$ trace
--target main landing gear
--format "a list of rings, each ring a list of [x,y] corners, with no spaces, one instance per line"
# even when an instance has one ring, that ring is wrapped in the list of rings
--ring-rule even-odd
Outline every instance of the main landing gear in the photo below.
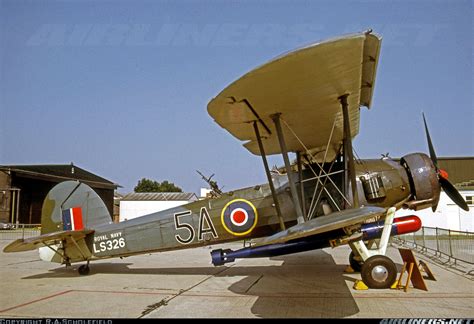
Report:
[[[397,269],[395,263],[389,258],[383,255],[374,255],[366,260],[362,266],[361,273],[362,280],[369,288],[378,289],[386,289],[391,287],[396,280],[397,274]]]
[[[378,249],[369,250],[362,240],[351,242],[349,244],[352,249],[349,259],[350,264],[353,269],[361,272],[362,281],[370,288],[375,289],[386,289],[391,287],[396,280],[397,274],[397,269],[395,263],[389,258],[385,256],[390,236],[391,227],[393,222],[394,214],[396,209],[393,207],[388,209],[384,224],[384,228],[380,240]]]

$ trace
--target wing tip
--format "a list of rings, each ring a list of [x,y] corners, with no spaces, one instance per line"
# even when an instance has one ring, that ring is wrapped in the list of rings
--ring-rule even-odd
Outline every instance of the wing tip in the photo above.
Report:
[[[31,243],[26,243],[24,239],[18,239],[5,246],[2,252],[7,253],[21,252],[35,250],[36,246],[29,244]]]

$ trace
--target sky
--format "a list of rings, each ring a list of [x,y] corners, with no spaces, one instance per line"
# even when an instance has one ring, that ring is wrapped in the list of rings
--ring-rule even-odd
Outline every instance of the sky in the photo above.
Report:
[[[195,170],[211,175],[225,191],[267,182],[260,157],[250,154],[236,139],[214,122],[207,112],[207,103],[229,84],[247,72],[281,54],[316,41],[369,29],[383,37],[371,110],[362,107],[360,131],[353,144],[360,158],[379,158],[383,152],[396,158],[412,152],[428,152],[422,121],[421,112],[425,112],[437,156],[474,156],[473,55],[473,1],[450,0],[410,1],[349,0],[345,1],[237,1],[197,0],[150,1],[0,0],[0,164],[74,164],[120,185],[119,192],[129,193],[141,178],[173,182],[185,191],[198,193],[205,184]],[[271,156],[269,165],[282,165],[281,156]]]

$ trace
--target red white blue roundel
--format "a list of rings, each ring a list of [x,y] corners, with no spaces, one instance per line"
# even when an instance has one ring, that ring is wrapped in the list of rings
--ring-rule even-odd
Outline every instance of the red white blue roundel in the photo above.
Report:
[[[238,236],[242,236],[250,233],[254,228],[256,226],[258,217],[256,208],[252,203],[244,199],[235,199],[226,204],[222,211],[221,216],[221,221],[223,226],[230,234]]]

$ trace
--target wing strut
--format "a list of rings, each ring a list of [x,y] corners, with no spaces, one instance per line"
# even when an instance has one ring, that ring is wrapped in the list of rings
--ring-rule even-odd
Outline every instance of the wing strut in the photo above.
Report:
[[[318,176],[317,179],[318,181],[314,190],[313,194],[308,215],[308,219],[312,219],[313,218],[313,214],[315,214],[320,198],[323,192],[324,191],[325,191],[338,211],[342,211],[341,210],[339,206],[334,199],[331,194],[326,188],[326,184],[328,179],[330,179],[330,175],[335,173],[331,173],[332,168],[334,164],[335,160],[331,163],[331,164],[328,171],[329,171],[327,176],[325,177],[324,182],[321,182],[321,180]],[[318,188],[320,183],[322,183],[322,185],[321,189],[318,194],[317,199],[316,196],[317,191],[318,193]],[[307,162],[309,166],[310,162],[307,158]],[[345,199],[344,195],[342,197]]]
[[[315,178],[313,178],[318,180],[318,183],[322,181],[319,179],[324,176],[319,176],[318,175],[311,166],[311,162],[308,160],[307,155],[308,155],[313,159],[315,164],[319,167],[320,171],[320,175],[322,173],[330,182],[342,197],[348,204],[349,205],[351,205],[347,198],[345,196],[334,182],[329,176],[329,175],[320,164],[316,161],[314,157],[306,146],[296,134],[294,131],[282,117],[281,119],[290,131],[300,143],[305,150],[306,151],[305,160],[306,158],[308,164],[307,165],[312,172],[315,176]],[[326,149],[326,152],[328,151],[329,145],[328,145]],[[330,137],[331,140],[332,135],[332,131]],[[336,207],[340,210],[338,206],[336,204]],[[329,194],[326,188],[325,191]],[[333,127],[334,129],[334,125],[333,123]],[[326,157],[326,153],[325,154]]]
[[[328,195],[328,196],[333,202],[335,207],[340,211],[341,210],[337,203],[334,200],[332,196],[329,192],[325,186],[327,180],[331,181],[330,182],[350,207],[352,205],[349,201],[330,177],[333,164],[334,164],[335,160],[333,160],[328,173],[324,169],[315,159],[304,143],[301,140],[294,131],[283,118],[280,118],[289,130],[295,137],[306,151],[306,155],[304,157],[307,163],[307,166],[315,176],[311,180],[317,180],[317,184],[314,191],[312,200],[310,206],[309,214],[306,215],[307,219],[311,219],[312,210],[311,206],[314,206],[314,199],[318,189],[320,182],[322,186],[320,194],[321,194],[323,189]],[[311,161],[309,160],[307,155],[311,156],[315,163],[320,169],[319,176],[311,166]],[[324,160],[326,160],[326,157],[333,133],[335,124],[334,122],[326,150]],[[324,184],[321,180],[322,177],[325,177]],[[302,182],[310,180],[311,179],[307,179]],[[346,172],[343,169],[342,172]],[[318,199],[316,202],[319,200],[319,196]]]
[[[306,215],[305,199],[304,184],[302,180],[303,179],[302,168],[302,163],[301,154],[298,150],[296,153],[297,162],[299,177],[300,196],[302,209],[303,215],[307,221],[309,219],[307,213]]]
[[[304,218],[302,212],[296,187],[294,181],[293,177],[287,149],[280,122],[280,113],[270,115],[275,125],[279,142],[280,147],[282,156],[284,161],[290,188],[291,192],[292,199],[294,204],[297,217],[298,224],[304,223]]]
[[[280,225],[281,229],[281,230],[285,230],[285,227],[278,199],[270,172],[267,160],[266,155],[260,135],[259,129],[258,126],[257,121],[254,121],[253,124],[254,129],[258,144],[261,156],[263,161],[264,167],[269,185],[271,190],[272,195]]]
[[[350,95],[344,94],[338,98],[340,101],[343,112],[344,138],[344,159],[345,163],[348,162],[346,172],[350,172],[349,173],[351,179],[351,183],[352,195],[353,201],[352,208],[358,208],[359,206],[358,192],[357,190],[355,170],[353,153],[352,146],[352,140],[349,119],[348,106],[347,97]]]

